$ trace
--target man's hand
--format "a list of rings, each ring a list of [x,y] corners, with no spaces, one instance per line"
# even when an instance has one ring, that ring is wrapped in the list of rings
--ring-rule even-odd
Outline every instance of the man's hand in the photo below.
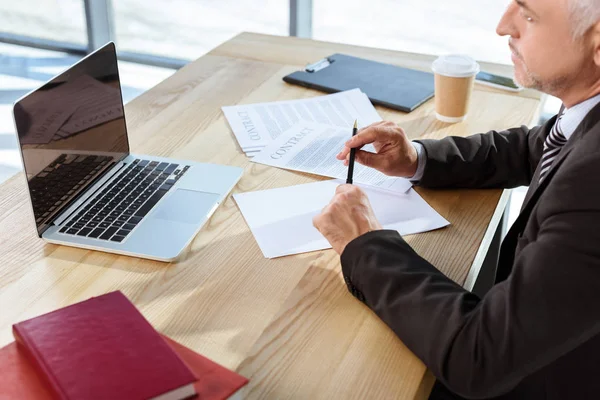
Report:
[[[340,160],[345,160],[343,165],[348,165],[349,152],[351,148],[360,148],[365,145],[372,143],[377,153],[372,153],[361,150],[356,151],[356,161],[366,166],[371,167],[389,176],[395,176],[408,178],[413,176],[416,172],[418,164],[418,156],[416,151],[405,133],[397,124],[387,121],[382,121],[373,124],[360,130],[353,138],[348,141],[343,149],[336,157]]]
[[[337,253],[341,255],[347,244],[354,239],[361,235],[370,231],[383,229],[374,214],[367,196],[358,186],[347,184],[337,186],[336,193],[330,203],[325,207],[321,213],[313,218],[313,224],[323,235],[329,242]]]

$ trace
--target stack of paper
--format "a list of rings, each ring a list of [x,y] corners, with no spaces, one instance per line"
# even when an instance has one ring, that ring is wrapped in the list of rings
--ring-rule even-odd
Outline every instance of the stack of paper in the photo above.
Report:
[[[330,95],[307,99],[224,107],[223,111],[243,151],[257,163],[341,179],[345,179],[348,169],[336,157],[352,134],[352,125],[356,119],[360,128],[382,120],[365,94],[355,89]],[[333,180],[284,188],[237,194],[233,195],[265,257],[270,258],[330,248],[329,242],[312,226],[312,218],[321,212],[334,196],[336,187],[345,181]],[[378,219],[385,228],[398,230],[402,234],[412,234],[443,227],[450,224],[434,210],[411,188],[412,184],[407,179],[387,176],[375,170],[356,163],[353,178],[366,192]],[[364,146],[362,150],[374,152],[373,145]]]
[[[342,179],[346,178],[348,169],[336,156],[342,149],[346,141],[350,139],[351,135],[347,128],[342,128],[319,124],[302,122],[295,125],[273,141],[251,160],[254,162],[281,168],[305,172],[328,177]],[[355,163],[353,178],[354,182],[374,186],[401,193],[406,192],[413,184],[405,178],[389,177],[374,169]],[[373,145],[367,145],[362,150],[374,151]]]
[[[313,217],[319,214],[333,197],[337,186],[344,181],[331,180],[283,188],[236,194],[234,197],[264,256],[270,258],[330,248],[329,243],[312,224]],[[384,228],[396,230],[403,235],[417,233],[440,228],[450,224],[440,215],[412,189],[405,193],[397,193],[364,185],[359,185],[366,192],[377,218]]]
[[[312,122],[339,128],[344,128],[350,136],[354,121],[357,120],[360,128],[382,120],[366,95],[357,88],[339,93],[305,99],[222,107],[224,113],[242,150],[250,157],[254,156],[282,134],[299,123]]]

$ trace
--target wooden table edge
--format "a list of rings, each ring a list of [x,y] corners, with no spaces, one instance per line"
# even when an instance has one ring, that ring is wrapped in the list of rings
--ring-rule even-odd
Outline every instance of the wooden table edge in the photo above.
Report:
[[[476,253],[472,264],[471,265],[463,286],[467,290],[472,291],[480,272],[487,254],[494,239],[494,236],[499,226],[505,212],[507,211],[512,189],[503,189],[493,214],[484,234],[482,241]]]

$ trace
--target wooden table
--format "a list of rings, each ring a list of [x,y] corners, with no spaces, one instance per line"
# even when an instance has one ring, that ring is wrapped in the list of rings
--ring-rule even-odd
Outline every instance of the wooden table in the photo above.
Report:
[[[22,173],[0,186],[0,346],[12,341],[11,324],[112,290],[124,291],[156,329],[229,368],[236,370],[251,379],[243,395],[248,398],[358,398],[426,398],[433,379],[424,366],[370,310],[348,293],[340,273],[339,257],[331,250],[265,260],[233,200],[228,197],[177,263],[168,264],[48,244],[37,238]],[[241,151],[219,107],[226,105],[311,97],[322,93],[283,83],[282,76],[332,53],[340,52],[427,71],[433,57],[292,38],[244,33],[225,43],[129,103],[126,109],[132,152],[241,166],[246,172],[233,192],[244,192],[311,182],[322,178],[251,163]],[[442,230],[406,237],[417,251],[455,281],[471,288],[507,199],[507,194],[497,190],[451,190],[437,191],[418,189],[419,193],[453,225]],[[377,107],[382,118],[400,123],[412,138],[468,134],[532,123],[537,117],[539,96],[528,91],[515,95],[477,86],[468,120],[454,126],[435,121],[432,100],[410,114]],[[510,74],[508,67],[482,64],[484,70]]]

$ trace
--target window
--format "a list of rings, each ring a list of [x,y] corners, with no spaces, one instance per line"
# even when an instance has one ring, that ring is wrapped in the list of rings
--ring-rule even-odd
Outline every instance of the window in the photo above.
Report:
[[[15,35],[83,45],[87,45],[87,38],[84,5],[82,0],[20,0],[16,1],[0,1],[0,32]]]
[[[195,59],[242,31],[249,31],[272,34],[287,35],[289,30],[289,1],[285,0],[175,0],[167,2],[163,0],[114,0],[113,7],[115,18],[116,42],[119,50],[182,59]]]
[[[323,40],[418,53],[434,54],[449,53],[466,53],[479,60],[507,64],[511,63],[507,40],[498,36],[495,32],[495,28],[508,4],[508,0],[491,0],[484,2],[480,0],[347,0],[313,0],[313,38]]]

